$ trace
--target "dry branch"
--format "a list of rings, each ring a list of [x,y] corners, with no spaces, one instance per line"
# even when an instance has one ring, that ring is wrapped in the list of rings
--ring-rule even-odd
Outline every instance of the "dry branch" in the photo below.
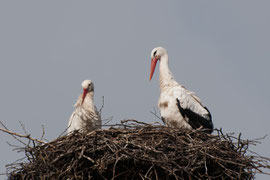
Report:
[[[23,129],[26,134],[26,135],[19,134],[11,131],[0,121],[0,124],[5,128],[0,128],[0,131],[7,133],[14,137],[14,138],[20,142],[25,145],[28,145],[19,139],[18,138],[18,137],[23,138],[25,138],[29,140],[43,144],[45,143],[47,143],[41,140],[35,139],[37,138],[33,138],[29,135],[31,134],[27,134],[23,125],[20,123],[23,128]],[[42,137],[43,139],[43,134]],[[44,134],[44,131],[43,132]]]

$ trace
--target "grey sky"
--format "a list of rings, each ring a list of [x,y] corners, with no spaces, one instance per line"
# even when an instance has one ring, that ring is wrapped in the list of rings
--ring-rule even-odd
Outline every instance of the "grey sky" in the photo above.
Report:
[[[99,108],[102,104],[102,96],[105,96],[105,106],[103,110],[102,118],[113,116],[113,124],[123,119],[132,118],[148,122],[159,121],[150,113],[157,104],[159,93],[158,71],[154,73],[154,78],[149,83],[150,59],[150,51],[157,46],[162,46],[168,50],[170,67],[177,81],[198,95],[208,107],[212,114],[215,127],[223,128],[224,132],[241,132],[244,138],[254,139],[270,133],[269,109],[270,105],[270,70],[270,55],[269,51],[270,43],[270,1],[266,0],[254,1],[250,0],[202,1],[125,1],[33,1],[0,1],[0,80],[1,84],[0,103],[0,120],[13,131],[22,133],[19,120],[25,125],[28,132],[34,137],[40,137],[42,130],[41,125],[45,126],[46,133],[45,137],[50,140],[54,139],[66,128],[69,117],[73,110],[73,105],[81,91],[81,82],[85,79],[93,79],[95,86],[95,102]],[[22,156],[11,150],[6,141],[17,144],[10,136],[0,132],[1,153],[0,172],[5,172],[5,164],[11,163]],[[253,148],[258,153],[270,157],[270,141],[268,136],[260,145]],[[258,176],[258,179],[264,179],[266,176]]]

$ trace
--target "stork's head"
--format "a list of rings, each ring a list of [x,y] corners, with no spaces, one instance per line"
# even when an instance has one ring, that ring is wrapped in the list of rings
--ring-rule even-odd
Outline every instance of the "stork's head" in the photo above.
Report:
[[[82,105],[83,103],[85,98],[88,92],[94,92],[94,85],[92,81],[90,80],[84,80],[82,83],[83,92],[82,101]]]
[[[151,53],[151,63],[150,76],[150,80],[151,80],[154,73],[157,61],[161,59],[161,57],[165,55],[166,54],[167,54],[166,48],[165,50],[163,47],[156,47],[158,48],[154,48]]]

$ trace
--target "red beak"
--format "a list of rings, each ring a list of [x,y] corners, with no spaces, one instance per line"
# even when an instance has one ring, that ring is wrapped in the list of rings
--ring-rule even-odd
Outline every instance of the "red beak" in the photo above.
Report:
[[[83,89],[82,103],[80,104],[83,104],[85,98],[87,93],[88,93],[88,89]]]
[[[156,58],[152,58],[151,60],[151,64],[150,75],[150,80],[151,80],[154,73],[157,61],[157,59]]]

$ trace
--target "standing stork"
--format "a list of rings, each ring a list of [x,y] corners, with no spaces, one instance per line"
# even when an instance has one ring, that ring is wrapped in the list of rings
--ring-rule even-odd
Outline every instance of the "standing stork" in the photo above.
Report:
[[[152,50],[151,55],[151,60],[150,81],[154,73],[157,61],[160,61],[160,78],[159,76],[160,84],[160,89],[161,91],[159,99],[158,104],[163,122],[170,127],[192,129],[196,129],[200,128],[207,129],[205,132],[212,133],[213,129],[212,117],[208,109],[203,105],[198,97],[192,92],[188,90],[183,86],[176,82],[168,66],[168,55],[167,50],[161,47],[157,47]]]
[[[94,92],[94,85],[92,81],[90,80],[84,80],[82,83],[83,92],[79,97],[75,105],[75,109],[71,116],[69,120],[67,132],[68,134],[73,131],[78,130],[82,132],[89,132],[93,130],[101,128],[101,118],[99,112],[98,112],[96,107],[94,104],[94,98],[93,100]]]

